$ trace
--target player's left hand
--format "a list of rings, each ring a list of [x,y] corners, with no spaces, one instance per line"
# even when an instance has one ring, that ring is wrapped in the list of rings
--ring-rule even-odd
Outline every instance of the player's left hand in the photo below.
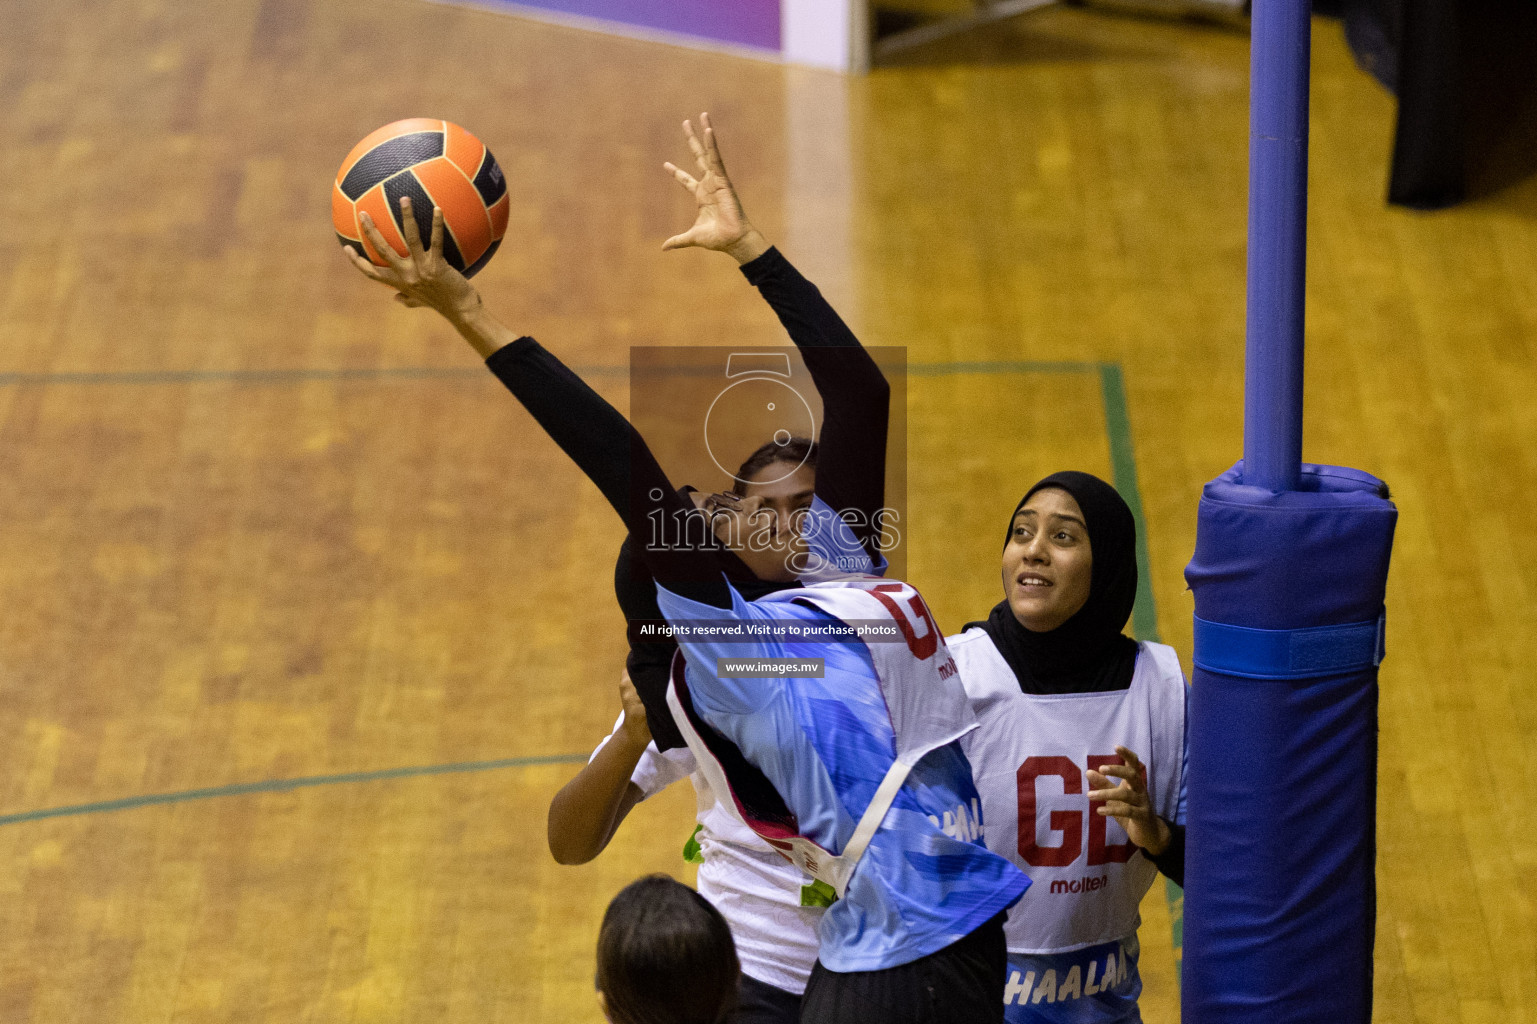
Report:
[[[360,212],[359,221],[365,237],[373,248],[384,257],[388,266],[377,267],[352,247],[344,245],[343,250],[362,274],[397,290],[396,300],[411,308],[430,307],[452,321],[480,309],[480,293],[442,256],[444,229],[442,210],[434,206],[430,242],[424,249],[409,197],[401,197],[403,235],[409,252],[405,257],[400,256],[381,234],[368,213]]]
[[[627,670],[622,672],[620,691],[623,712],[623,729],[628,740],[638,748],[643,749],[651,742],[652,738],[649,729],[646,709],[637,692]]]
[[[1119,745],[1115,748],[1124,763],[1103,765],[1100,770],[1088,770],[1088,778],[1092,789],[1087,795],[1091,803],[1101,803],[1096,812],[1102,816],[1114,817],[1122,826],[1133,843],[1155,857],[1166,849],[1170,840],[1170,828],[1153,810],[1147,789],[1145,771],[1137,754],[1128,748]]]
[[[698,207],[696,222],[688,231],[670,238],[663,244],[663,251],[692,246],[726,252],[743,264],[767,251],[768,243],[748,220],[726,172],[707,113],[701,115],[702,141],[688,120],[682,122],[689,146],[695,158],[699,174],[698,179],[669,162],[663,165],[694,198]]]

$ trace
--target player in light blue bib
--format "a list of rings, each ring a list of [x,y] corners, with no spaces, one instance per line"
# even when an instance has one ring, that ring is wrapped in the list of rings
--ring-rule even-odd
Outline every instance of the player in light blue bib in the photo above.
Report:
[[[621,415],[530,337],[518,337],[486,312],[474,288],[441,258],[441,216],[435,213],[432,246],[423,247],[410,216],[405,217],[409,256],[397,257],[367,220],[363,230],[391,264],[381,271],[354,260],[362,272],[444,315],[621,514],[659,588],[659,602],[671,625],[715,619],[726,629],[767,628],[763,637],[737,647],[732,656],[821,658],[823,668],[780,679],[742,678],[721,670],[723,632],[678,636],[687,669],[675,670],[670,699],[703,769],[713,770],[745,821],[840,897],[823,920],[821,952],[802,1006],[806,1024],[996,1023],[1001,1017],[1004,966],[1003,913],[1031,884],[1019,869],[982,846],[977,795],[958,739],[976,727],[943,640],[917,593],[906,585],[847,573],[861,546],[827,505],[814,503],[804,530],[763,524],[757,499],[716,496],[710,530],[700,536],[694,503],[674,489],[644,441]],[[831,375],[867,371],[868,353],[838,347],[803,354],[820,391]],[[672,537],[700,537],[697,543],[662,543],[647,535],[657,523]]]

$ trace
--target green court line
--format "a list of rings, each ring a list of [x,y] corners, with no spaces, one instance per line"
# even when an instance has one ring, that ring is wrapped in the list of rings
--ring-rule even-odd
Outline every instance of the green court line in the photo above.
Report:
[[[397,768],[290,779],[268,780],[168,793],[144,795],[113,800],[0,815],[0,826],[49,818],[75,816],[129,809],[139,807],[259,793],[282,792],[303,788],[455,773],[478,772],[518,767],[585,762],[589,755],[584,753],[537,756]]]
[[[1149,560],[1145,522],[1140,497],[1128,409],[1122,371],[1117,363],[1100,363],[1098,368],[1112,464],[1113,483],[1129,506],[1136,523],[1136,557],[1138,572],[1138,582],[1132,620],[1134,635],[1142,641],[1159,642]]]
[[[1145,526],[1122,368],[1114,362],[1042,361],[1021,360],[908,363],[905,371],[912,376],[1029,373],[1098,373],[1112,465],[1112,481],[1132,511],[1137,527],[1136,550],[1138,585],[1131,627],[1139,640],[1159,641]],[[483,366],[411,367],[372,369],[321,369],[140,371],[82,373],[0,373],[0,386],[68,384],[171,384],[217,382],[277,384],[311,381],[464,380],[485,377]],[[585,754],[574,754],[394,769],[289,780],[278,780],[137,797],[0,816],[0,825],[35,820],[250,793],[285,791],[305,787],[544,764],[573,763],[587,759]],[[1183,890],[1166,879],[1166,895],[1170,908],[1177,975],[1182,960]],[[627,366],[573,366],[580,376],[628,377]]]
[[[363,382],[484,379],[488,374],[482,365],[451,367],[335,368],[292,368],[237,370],[182,370],[71,372],[0,372],[0,386],[93,385],[167,385],[223,382],[262,385],[278,385],[314,381]],[[1069,373],[1092,372],[1101,364],[1069,361],[954,361],[908,364],[905,369],[909,375],[922,376],[1004,373]],[[581,365],[571,367],[578,375],[596,377],[628,377],[628,366],[602,365]],[[706,372],[713,375],[719,371],[712,369]]]
[[[1023,361],[954,361],[919,363],[908,363],[905,368],[908,375],[925,376],[940,376],[954,374],[1035,373],[1079,373],[1092,372],[1101,364],[1075,361]]]
[[[1110,447],[1114,485],[1130,508],[1136,523],[1136,556],[1138,571],[1138,582],[1132,620],[1134,633],[1139,640],[1159,642],[1146,529],[1138,484],[1128,407],[1121,368],[1116,363],[1102,363],[1098,365],[1106,424]],[[1170,879],[1165,878],[1165,894],[1171,919],[1172,942],[1177,982],[1182,983],[1183,889]]]

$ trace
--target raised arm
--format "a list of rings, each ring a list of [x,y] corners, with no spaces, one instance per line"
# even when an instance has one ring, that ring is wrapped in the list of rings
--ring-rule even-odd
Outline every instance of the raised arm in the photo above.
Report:
[[[678,530],[696,512],[692,503],[673,488],[643,439],[617,410],[531,337],[516,335],[487,311],[474,287],[442,258],[442,210],[434,209],[430,247],[423,249],[408,197],[401,199],[407,255],[396,254],[365,213],[360,219],[368,240],[390,265],[376,268],[350,247],[343,247],[363,275],[397,290],[404,305],[433,308],[453,325],[549,435],[602,492],[634,536],[648,537],[650,525],[671,519]],[[704,604],[730,609],[731,598],[713,551],[698,545],[658,545],[643,544],[639,552],[654,577],[670,588]]]
[[[772,307],[799,349],[823,403],[823,423],[819,439],[815,492],[835,513],[856,512],[848,519],[856,538],[878,562],[879,511],[885,506],[885,471],[891,387],[874,361],[814,286],[774,247],[741,269]]]
[[[878,560],[876,516],[885,503],[884,484],[890,388],[879,368],[824,297],[748,220],[727,174],[708,115],[702,113],[700,134],[685,120],[684,131],[698,170],[698,178],[669,163],[663,165],[694,198],[699,212],[692,228],[665,241],[664,250],[694,246],[725,252],[736,258],[749,282],[759,289],[800,351],[823,402],[824,418],[819,444],[816,493],[834,512],[856,511],[851,523],[857,540]]]

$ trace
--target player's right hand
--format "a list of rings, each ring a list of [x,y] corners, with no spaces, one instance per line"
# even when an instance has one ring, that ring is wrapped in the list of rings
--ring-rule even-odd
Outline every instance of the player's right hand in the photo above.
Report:
[[[359,220],[364,236],[374,249],[384,257],[389,266],[377,267],[351,246],[342,247],[360,273],[397,290],[397,301],[411,308],[430,307],[452,321],[477,311],[481,306],[480,295],[467,279],[450,265],[442,255],[444,231],[443,216],[440,208],[434,207],[430,243],[424,250],[409,197],[401,197],[401,205],[404,237],[409,253],[401,257],[380,233],[368,213],[360,211]]]

